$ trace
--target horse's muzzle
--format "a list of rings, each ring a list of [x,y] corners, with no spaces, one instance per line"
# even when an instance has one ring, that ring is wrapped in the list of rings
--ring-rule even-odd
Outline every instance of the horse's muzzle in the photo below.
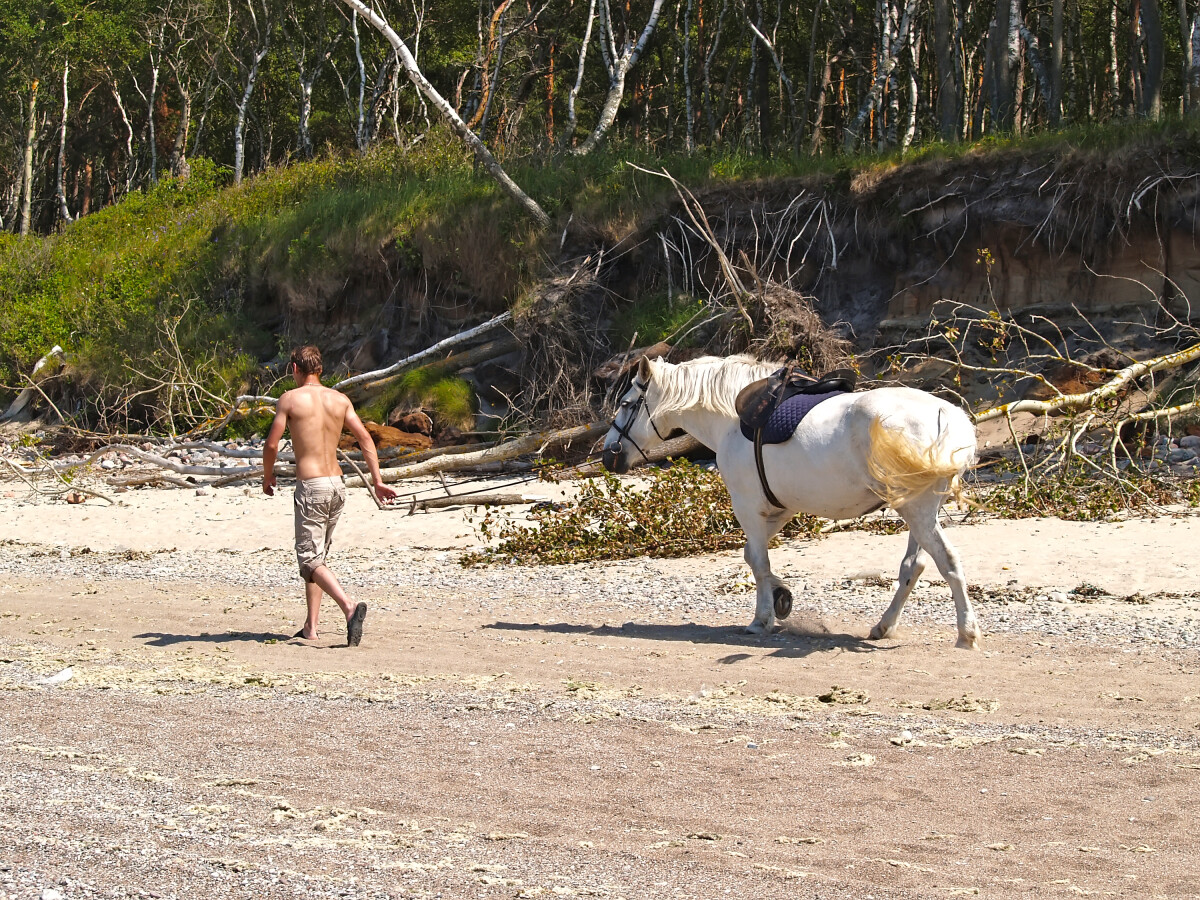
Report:
[[[607,471],[619,474],[624,474],[628,472],[630,467],[627,461],[625,460],[621,443],[617,443],[605,446],[601,454],[601,460],[602,464]]]

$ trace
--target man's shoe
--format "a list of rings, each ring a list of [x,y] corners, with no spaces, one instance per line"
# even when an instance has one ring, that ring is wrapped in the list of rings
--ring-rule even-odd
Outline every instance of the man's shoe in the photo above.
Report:
[[[360,645],[362,636],[363,624],[367,611],[367,606],[364,602],[360,602],[356,606],[353,613],[347,623],[347,644],[352,647]]]

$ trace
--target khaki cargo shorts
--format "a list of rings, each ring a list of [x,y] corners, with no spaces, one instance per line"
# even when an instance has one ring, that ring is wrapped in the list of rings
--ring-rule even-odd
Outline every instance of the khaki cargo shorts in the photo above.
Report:
[[[294,496],[295,530],[295,546],[300,573],[305,582],[312,582],[313,571],[325,564],[325,558],[330,548],[334,528],[344,508],[346,494],[345,487],[340,477],[322,477],[298,481]]]

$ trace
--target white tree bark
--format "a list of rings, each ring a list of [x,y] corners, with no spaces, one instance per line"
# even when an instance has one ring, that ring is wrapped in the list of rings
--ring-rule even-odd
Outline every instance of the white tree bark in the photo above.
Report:
[[[581,46],[575,82],[568,95],[568,110],[566,126],[560,138],[560,146],[565,147],[573,137],[577,122],[576,100],[581,89],[584,75],[587,55],[590,44],[592,30],[596,15],[596,0],[589,0],[589,6],[587,23]]]
[[[59,211],[64,221],[68,223],[74,220],[68,205],[65,192],[65,156],[69,103],[68,91],[69,61],[64,60],[62,82],[62,110],[59,133],[59,142],[56,172],[56,196],[59,206]]]
[[[866,97],[845,133],[844,145],[847,152],[853,151],[861,138],[861,132],[868,115],[878,102],[884,86],[898,64],[900,54],[906,45],[919,0],[908,0],[903,14],[895,41],[890,47],[890,52],[881,60],[878,73]]]
[[[22,413],[34,397],[36,389],[34,385],[43,378],[56,372],[63,364],[65,358],[63,348],[56,344],[47,354],[39,359],[30,373],[29,378],[31,385],[20,392],[0,418],[0,422],[12,420]]]
[[[125,183],[125,192],[130,193],[136,172],[136,162],[133,149],[134,130],[124,105],[116,77],[111,77],[111,88],[117,107],[126,130],[125,143],[127,158],[127,167]]]
[[[600,0],[599,10],[600,32],[599,38],[609,76],[609,88],[596,125],[586,141],[572,152],[576,155],[585,155],[591,152],[604,138],[615,120],[623,95],[625,82],[629,72],[638,61],[654,31],[661,13],[664,0],[655,0],[647,23],[636,43],[627,42],[618,55],[608,0]]]
[[[166,20],[169,10],[164,8],[161,19],[147,24],[147,29],[144,33],[150,66],[150,82],[148,91],[143,91],[134,72],[130,72],[135,87],[144,102],[147,112],[147,124],[151,162],[150,167],[150,178],[152,183],[157,180],[157,160],[156,117],[155,104],[163,60],[166,35]]]
[[[470,130],[448,102],[425,77],[405,43],[386,21],[360,0],[341,0],[381,32],[395,50],[409,78],[417,88],[441,114],[459,137],[472,151],[480,164],[512,199],[516,200],[529,215],[543,228],[550,226],[550,219],[544,210],[517,185],[500,165],[477,135]]]
[[[332,386],[336,390],[343,391],[358,384],[384,378],[402,371],[438,354],[448,348],[473,339],[478,336],[505,324],[512,319],[512,312],[505,312],[478,326],[453,335],[386,368],[364,373],[343,380]]]
[[[31,225],[33,168],[34,147],[37,135],[37,97],[40,81],[35,75],[31,83],[27,109],[28,115],[21,169],[22,181],[19,220],[19,233],[23,236],[29,233]]]
[[[361,154],[367,150],[367,142],[365,138],[365,110],[364,106],[365,86],[365,65],[361,50],[361,38],[358,30],[357,21],[358,15],[356,10],[351,16],[351,30],[354,41],[355,55],[358,73],[358,86],[357,109],[355,135],[356,145]]]
[[[245,148],[245,127],[249,106],[257,80],[260,67],[269,52],[272,33],[272,27],[267,6],[263,3],[261,25],[252,0],[247,0],[247,7],[256,32],[256,45],[251,60],[248,64],[243,64],[241,60],[236,61],[246,72],[246,82],[237,106],[234,136],[234,184],[239,185],[243,179]]]
[[[753,33],[763,45],[769,54],[783,84],[785,88],[790,112],[790,129],[793,134],[792,144],[793,150],[797,149],[800,136],[796,130],[797,112],[792,82],[786,72],[773,44],[747,15],[746,22]]]

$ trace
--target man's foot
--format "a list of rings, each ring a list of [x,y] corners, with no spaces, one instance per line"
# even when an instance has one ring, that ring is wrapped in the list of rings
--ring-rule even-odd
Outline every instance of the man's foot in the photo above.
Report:
[[[360,602],[356,606],[352,614],[347,622],[347,642],[348,646],[358,646],[361,641],[363,625],[367,611],[367,607],[364,602]]]
[[[304,640],[309,640],[314,639],[308,637],[304,634],[304,630],[302,627],[297,633],[292,636],[289,640],[301,639]]]

